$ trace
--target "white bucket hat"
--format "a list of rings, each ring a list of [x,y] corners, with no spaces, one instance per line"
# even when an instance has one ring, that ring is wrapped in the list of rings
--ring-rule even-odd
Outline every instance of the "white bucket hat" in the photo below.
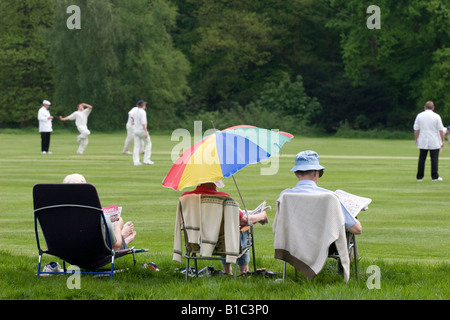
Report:
[[[50,101],[46,100],[44,100],[43,103],[43,105],[51,105]]]

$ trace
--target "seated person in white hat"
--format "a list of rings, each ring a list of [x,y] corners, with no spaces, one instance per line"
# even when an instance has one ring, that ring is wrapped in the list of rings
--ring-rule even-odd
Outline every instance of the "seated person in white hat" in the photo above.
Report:
[[[106,219],[106,223],[108,228],[111,239],[113,250],[118,250],[127,249],[129,244],[133,241],[136,235],[136,231],[134,229],[134,225],[130,220],[125,224],[121,216],[119,219],[113,223],[112,223],[110,219]],[[68,175],[64,178],[63,183],[86,183],[84,176],[76,173]]]
[[[319,187],[317,185],[319,178],[323,175],[325,168],[319,164],[319,155],[313,151],[302,151],[296,155],[295,164],[291,171],[294,172],[299,181],[295,187],[290,189],[285,189],[280,195],[284,193],[327,193],[332,191]],[[342,206],[342,210],[344,217],[346,230],[354,234],[361,234],[362,230],[360,222],[352,216],[344,206]]]

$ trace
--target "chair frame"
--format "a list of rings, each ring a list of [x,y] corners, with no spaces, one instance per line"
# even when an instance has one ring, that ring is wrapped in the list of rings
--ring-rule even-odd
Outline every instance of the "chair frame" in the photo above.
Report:
[[[347,231],[346,230],[346,236],[347,246],[348,252],[350,257],[351,255],[351,250],[353,247],[354,251],[354,256],[355,274],[356,280],[359,280],[358,275],[358,267],[357,260],[358,252],[356,240],[356,235]],[[332,258],[338,260],[340,259],[339,254],[336,252],[328,254],[328,258]],[[283,267],[283,281],[285,280],[286,274],[286,267],[287,261],[282,261],[284,262]],[[294,267],[295,271],[295,275],[297,275],[297,271]]]
[[[208,257],[197,256],[198,251],[192,251],[190,246],[187,232],[184,226],[184,217],[182,213],[181,217],[182,217],[184,240],[186,253],[185,251],[184,257],[188,260],[186,260],[186,271],[185,280],[188,281],[188,273],[190,264],[190,260],[194,260],[195,270],[196,277],[198,277],[198,260],[224,260],[223,256],[219,257],[214,256]],[[250,225],[242,227],[240,232],[249,232],[249,244],[243,247],[240,247],[240,252],[237,258],[238,259],[248,252],[251,247],[252,251],[252,256],[253,266],[255,274],[257,270],[256,265],[255,255],[254,238],[254,229],[253,225],[248,224]],[[234,279],[238,278],[237,277],[237,269],[238,265],[236,262],[234,269]]]
[[[51,205],[38,208],[34,207],[34,218],[36,242],[39,254],[38,267],[36,275],[38,279],[42,274],[72,274],[77,273],[84,274],[105,275],[109,275],[112,280],[115,271],[115,259],[132,253],[134,265],[136,265],[136,253],[147,252],[150,250],[146,249],[135,249],[135,247],[119,250],[109,249],[112,248],[111,238],[109,230],[105,227],[107,244],[109,245],[108,251],[110,250],[111,259],[108,261],[105,255],[105,262],[103,266],[111,264],[110,270],[98,271],[81,271],[77,272],[74,270],[68,270],[66,267],[66,259],[53,254],[47,250],[43,250],[40,244],[39,231],[38,224],[40,227],[39,216],[40,212],[47,209],[64,208],[80,208],[93,210],[99,212],[103,223],[106,227],[106,219],[101,208],[92,206],[72,204],[61,204],[57,205]],[[63,271],[57,272],[48,272],[40,271],[42,262],[42,258],[44,254],[54,256],[62,260]],[[33,195],[36,189],[39,185],[57,185],[55,184],[36,184],[33,189]],[[47,241],[44,234],[43,238]],[[97,270],[101,268],[101,265]],[[96,190],[94,186],[92,187]]]

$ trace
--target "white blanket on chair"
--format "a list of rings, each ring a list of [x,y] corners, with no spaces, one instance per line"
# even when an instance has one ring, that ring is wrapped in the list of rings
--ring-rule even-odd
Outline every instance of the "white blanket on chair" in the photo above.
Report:
[[[344,271],[344,279],[346,283],[349,278],[349,260],[343,216],[340,203],[336,196],[327,193],[321,194],[284,194],[277,200],[277,213],[273,225],[275,258],[281,259],[288,262],[310,279],[314,278],[322,269],[328,256],[328,248],[334,241],[338,251]]]

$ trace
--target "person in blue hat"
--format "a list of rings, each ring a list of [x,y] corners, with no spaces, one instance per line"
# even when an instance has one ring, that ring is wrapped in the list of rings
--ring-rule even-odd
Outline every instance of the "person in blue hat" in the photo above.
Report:
[[[314,151],[307,150],[309,151],[303,151],[298,153],[295,158],[295,164],[291,171],[294,172],[298,180],[297,185],[293,188],[286,189],[281,192],[280,196],[284,193],[325,193],[334,192],[318,186],[318,181],[324,173],[325,167],[321,166],[319,162],[319,155]],[[362,230],[360,222],[352,216],[348,210],[342,205],[342,211],[344,215],[345,225],[346,230],[354,234],[361,234]]]

